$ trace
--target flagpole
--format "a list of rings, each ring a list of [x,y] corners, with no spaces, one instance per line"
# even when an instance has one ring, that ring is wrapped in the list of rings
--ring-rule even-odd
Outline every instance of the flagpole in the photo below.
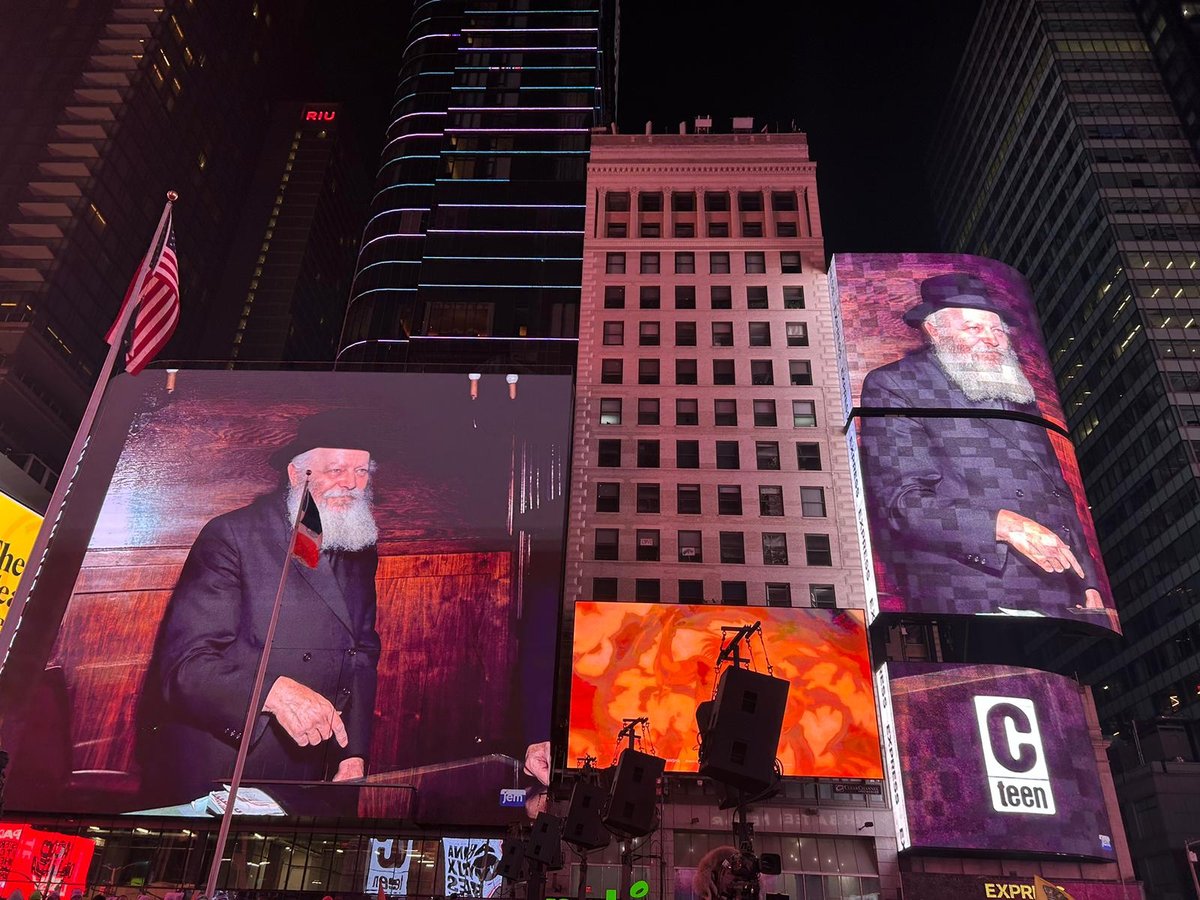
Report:
[[[308,502],[315,502],[307,492],[311,470],[306,470],[302,500],[295,516],[288,541],[281,575],[270,618],[243,728],[238,745],[238,750],[229,790],[219,829],[214,857],[210,867],[204,896],[211,899],[214,895],[223,855],[227,842],[234,810],[257,718],[261,712],[262,692],[288,574],[297,532]]]
[[[0,673],[7,664],[13,640],[29,597],[35,588],[44,566],[48,547],[58,527],[72,486],[87,448],[98,410],[111,377],[114,366],[123,345],[123,338],[140,300],[140,296],[151,267],[152,258],[158,248],[178,194],[168,190],[167,199],[147,255],[143,258],[127,303],[123,304],[114,328],[114,339],[110,347],[46,511],[43,522],[28,558],[31,562],[37,560],[36,568],[21,579],[0,633],[0,646],[3,650]]]

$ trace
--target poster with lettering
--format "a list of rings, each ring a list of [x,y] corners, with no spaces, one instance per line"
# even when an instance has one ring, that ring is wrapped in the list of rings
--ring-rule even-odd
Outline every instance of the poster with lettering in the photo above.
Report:
[[[407,895],[410,866],[413,855],[413,839],[404,840],[397,838],[370,838],[367,873],[364,886],[364,894],[377,896],[381,891],[389,897]]]
[[[499,839],[485,838],[443,838],[443,860],[444,896],[452,896],[485,898],[495,896],[502,885],[502,878],[495,872],[501,856],[501,843]]]
[[[42,516],[36,512],[4,494],[0,494],[0,626],[6,617],[42,522]]]
[[[897,831],[900,849],[978,850],[1041,853],[1110,860],[1116,856],[1085,707],[1084,688],[1067,677],[1031,669],[988,665],[938,665],[915,663],[886,664],[890,704],[882,703],[886,733],[894,725],[894,746],[888,746],[889,773],[899,770]]]
[[[37,830],[27,825],[7,825],[0,829],[0,890],[6,895],[20,889],[27,897],[35,890],[47,895],[67,896],[74,891],[84,891],[95,845],[91,839]]]

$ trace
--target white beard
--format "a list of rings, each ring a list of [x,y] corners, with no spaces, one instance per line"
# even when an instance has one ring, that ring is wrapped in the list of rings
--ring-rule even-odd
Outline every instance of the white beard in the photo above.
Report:
[[[1011,349],[990,351],[1000,357],[999,363],[984,360],[969,352],[961,352],[948,347],[934,344],[933,351],[936,359],[951,381],[973,402],[993,400],[1006,401],[1021,404],[1032,404],[1036,398],[1033,387],[1021,369],[1018,357]]]
[[[378,537],[378,528],[373,515],[371,491],[369,487],[361,492],[338,490],[330,491],[329,496],[352,496],[355,500],[346,508],[321,507],[318,503],[322,527],[322,552],[350,551],[359,551],[376,544]],[[298,512],[303,494],[303,487],[299,485],[290,485],[286,504],[293,522]]]

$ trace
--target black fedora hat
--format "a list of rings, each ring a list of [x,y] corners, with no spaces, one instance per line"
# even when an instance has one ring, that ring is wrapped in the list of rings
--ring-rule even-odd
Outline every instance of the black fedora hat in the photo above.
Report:
[[[997,303],[992,297],[983,281],[971,274],[953,273],[928,278],[921,282],[920,288],[922,301],[902,314],[903,321],[911,327],[919,327],[930,314],[946,308],[963,308],[981,310],[994,313],[1010,326],[1018,325],[1021,321],[1011,310]]]
[[[294,437],[286,444],[273,451],[269,460],[273,468],[282,469],[301,453],[320,447],[342,449],[365,450],[374,458],[378,456],[380,441],[378,430],[372,418],[364,409],[333,409],[319,412],[300,420]]]

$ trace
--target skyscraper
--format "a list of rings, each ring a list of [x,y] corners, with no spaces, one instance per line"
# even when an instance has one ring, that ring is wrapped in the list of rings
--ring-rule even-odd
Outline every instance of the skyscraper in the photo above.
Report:
[[[1200,173],[1179,114],[1132,9],[1123,2],[984,2],[932,145],[933,200],[944,249],[993,256],[1026,273],[1032,285],[1125,632],[1125,644],[1073,642],[1032,648],[1039,660],[1092,682],[1102,722],[1110,734],[1162,714],[1195,720],[1200,712],[1200,636],[1194,612],[1199,589],[1194,562],[1200,549],[1199,420],[1192,393],[1200,388]],[[1156,841],[1160,862],[1141,860],[1139,872],[1151,893],[1183,883],[1181,836]],[[1129,825],[1135,859],[1143,831]]]
[[[342,342],[344,360],[387,359],[390,341],[410,335],[496,337],[573,336],[576,328],[583,231],[585,169],[591,129],[612,119],[614,99],[616,4],[610,0],[568,0],[552,3],[532,2],[513,9],[497,4],[455,1],[416,4],[353,287]]]

